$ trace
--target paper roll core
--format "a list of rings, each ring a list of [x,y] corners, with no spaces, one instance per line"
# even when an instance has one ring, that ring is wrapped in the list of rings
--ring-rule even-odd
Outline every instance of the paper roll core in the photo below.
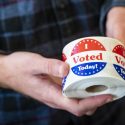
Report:
[[[85,89],[87,92],[92,93],[102,92],[108,89],[108,87],[104,85],[92,85],[94,86],[90,86]]]

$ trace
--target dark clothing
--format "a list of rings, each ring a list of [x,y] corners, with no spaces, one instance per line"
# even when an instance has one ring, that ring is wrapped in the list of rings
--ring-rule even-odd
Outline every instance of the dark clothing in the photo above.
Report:
[[[73,40],[81,37],[90,36],[95,36],[104,35],[105,27],[105,23],[106,15],[110,8],[114,6],[125,6],[125,0],[2,0],[2,3],[0,0],[0,51],[9,54],[16,51],[25,51],[38,53],[46,57],[55,58],[60,58],[62,49],[67,43]],[[57,110],[53,109],[30,98],[24,96],[18,93],[8,90],[0,89],[0,125],[125,125],[124,119],[125,113],[124,107],[125,103],[125,97],[112,103],[106,105],[100,108],[93,116],[89,117],[85,116],[78,118],[69,113],[65,111]]]

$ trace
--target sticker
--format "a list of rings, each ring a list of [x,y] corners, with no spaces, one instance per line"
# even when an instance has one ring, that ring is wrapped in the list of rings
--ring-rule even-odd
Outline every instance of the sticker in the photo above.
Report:
[[[120,76],[125,80],[125,68],[122,68],[125,67],[125,61],[120,58],[122,57],[118,56],[115,56],[117,63],[123,66],[123,67],[119,66],[120,65],[113,64],[115,69]],[[113,52],[119,55],[120,55],[125,58],[125,50],[124,46],[120,45],[118,45],[114,47]]]
[[[121,77],[125,80],[125,68],[122,67],[118,65],[114,64],[115,69]]]
[[[85,63],[72,67],[71,69],[73,73],[79,76],[89,76],[97,73],[104,69],[104,68],[106,65],[106,63],[104,62],[88,62],[90,63]]]
[[[98,41],[94,39],[84,39],[82,40],[76,44],[71,53],[71,56],[78,53],[82,52],[87,51],[97,50],[106,51],[106,50],[102,44]]]

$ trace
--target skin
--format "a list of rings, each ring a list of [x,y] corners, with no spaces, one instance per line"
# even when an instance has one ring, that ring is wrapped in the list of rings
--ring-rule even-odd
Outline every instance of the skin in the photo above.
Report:
[[[109,12],[107,16],[106,29],[106,35],[110,37],[116,38],[119,39],[125,46],[125,7],[113,7]]]
[[[57,79],[57,78],[61,79],[68,74],[69,68],[68,64],[65,63],[59,60],[46,58],[38,54],[27,52],[16,52],[9,55],[1,55],[0,58],[0,87],[4,88],[8,88],[24,94],[37,100],[53,108],[65,110],[77,116],[87,115],[91,115],[95,112],[97,108],[113,100],[111,95],[103,95],[80,100],[76,99],[70,99],[63,96],[61,90],[61,85],[55,83],[61,83]],[[110,10],[107,16],[106,29],[106,35],[112,37],[117,38],[123,41],[125,40],[124,34],[123,32],[125,28],[125,20],[123,15],[125,15],[125,8],[121,7],[117,7]],[[118,28],[115,31],[114,28]]]

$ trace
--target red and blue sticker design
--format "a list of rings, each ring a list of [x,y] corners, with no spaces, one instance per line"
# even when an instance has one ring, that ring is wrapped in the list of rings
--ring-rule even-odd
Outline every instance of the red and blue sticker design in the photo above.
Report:
[[[118,65],[114,64],[115,69],[121,77],[125,80],[125,68],[122,67]]]
[[[125,65],[124,67],[125,63],[125,62],[122,61],[120,57],[116,56],[117,58],[116,57],[117,62],[121,64],[122,66],[123,64],[123,67],[116,64],[113,64],[115,69],[120,76],[125,80],[125,67],[124,69]],[[125,49],[122,45],[118,45],[114,47],[113,52],[119,55],[120,55],[125,58]]]
[[[97,62],[92,62],[84,63],[77,65],[71,68],[72,72],[77,75],[80,76],[89,76],[97,73],[104,69],[106,65],[106,62],[101,62],[95,61]],[[71,56],[81,52],[89,51],[98,50],[102,51],[106,51],[106,50],[102,44],[98,41],[94,39],[84,39],[82,40],[75,45],[71,53]]]
[[[84,39],[82,40],[75,45],[71,53],[71,56],[78,53],[86,51],[91,51],[95,50],[106,51],[106,50],[102,44],[98,41],[94,39]]]
[[[88,62],[90,63],[85,63],[72,67],[71,69],[73,73],[79,76],[88,76],[93,75],[99,72],[103,69],[105,69],[103,68],[107,65],[106,64],[105,62]]]

